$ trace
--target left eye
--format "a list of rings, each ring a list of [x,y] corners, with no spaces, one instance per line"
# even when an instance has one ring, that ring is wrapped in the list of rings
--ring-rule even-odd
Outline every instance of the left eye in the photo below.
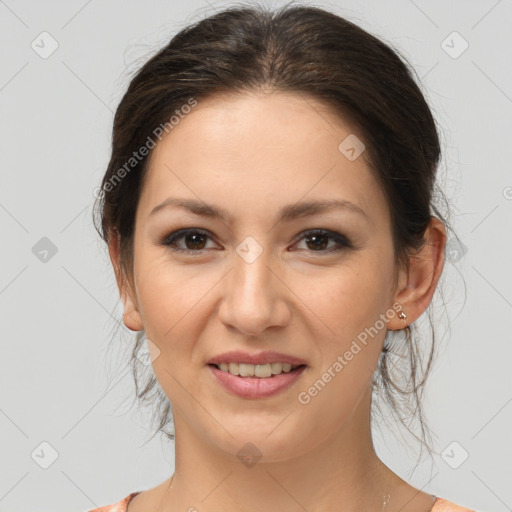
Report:
[[[211,238],[211,234],[206,231],[198,229],[183,229],[172,233],[163,240],[162,244],[179,253],[191,253],[193,252],[201,254],[205,251],[206,240]],[[344,248],[351,248],[352,244],[345,236],[338,233],[326,230],[311,230],[301,234],[299,240],[306,240],[306,244],[314,248],[309,252],[321,252],[328,253],[340,250]],[[334,246],[325,250],[329,244],[329,240],[335,241]],[[186,246],[184,247],[178,242],[183,242]]]
[[[352,245],[348,238],[336,232],[325,230],[312,230],[302,234],[301,238],[299,240],[303,239],[310,243],[315,249],[311,252],[335,252],[345,248],[351,248]],[[334,246],[327,250],[324,250],[328,244],[329,239],[335,242]]]

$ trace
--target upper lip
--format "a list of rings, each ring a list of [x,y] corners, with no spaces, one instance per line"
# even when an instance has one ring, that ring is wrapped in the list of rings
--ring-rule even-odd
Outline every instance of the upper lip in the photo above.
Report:
[[[288,363],[294,365],[302,365],[307,363],[303,359],[282,353],[273,351],[265,351],[253,354],[241,351],[231,351],[212,357],[206,364],[234,363],[251,364],[256,365],[274,363]]]

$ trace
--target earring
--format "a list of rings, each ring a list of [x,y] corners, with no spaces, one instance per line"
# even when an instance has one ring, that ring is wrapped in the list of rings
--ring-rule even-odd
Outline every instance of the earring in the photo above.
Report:
[[[398,314],[398,316],[399,318],[405,321],[405,320],[407,317],[406,313],[402,311]]]

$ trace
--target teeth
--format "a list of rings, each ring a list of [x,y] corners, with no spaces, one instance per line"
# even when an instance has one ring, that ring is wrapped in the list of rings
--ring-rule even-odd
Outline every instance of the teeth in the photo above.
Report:
[[[221,363],[217,366],[223,371],[225,371],[237,376],[248,377],[256,376],[262,378],[268,378],[275,374],[288,373],[299,366],[292,365],[288,363],[273,363],[257,365],[241,363]]]
[[[256,377],[265,378],[271,377],[272,373],[271,368],[271,364],[265,364],[263,365],[254,365],[254,374]]]
[[[255,374],[255,365],[246,364],[240,363],[239,366],[239,370],[238,372],[240,376],[245,377],[250,376],[254,376]]]

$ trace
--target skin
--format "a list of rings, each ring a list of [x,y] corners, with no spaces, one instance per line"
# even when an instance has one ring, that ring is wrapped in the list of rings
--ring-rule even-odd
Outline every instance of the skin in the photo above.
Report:
[[[136,216],[133,277],[125,280],[120,269],[118,242],[114,237],[109,249],[124,307],[124,324],[133,331],[142,330],[160,352],[153,362],[154,373],[173,407],[176,437],[174,482],[169,490],[170,479],[132,499],[127,512],[186,511],[193,507],[201,511],[339,511],[382,510],[384,493],[391,494],[385,512],[428,512],[435,498],[407,484],[381,462],[374,450],[369,424],[372,380],[384,342],[386,329],[395,330],[415,321],[429,305],[444,264],[445,230],[440,220],[432,219],[423,251],[412,259],[409,273],[400,268],[395,281],[390,213],[382,191],[372,175],[363,154],[351,162],[337,148],[349,134],[362,135],[313,98],[274,92],[218,96],[203,100],[153,149]],[[229,393],[213,378],[205,363],[214,355],[237,349],[253,352],[274,350],[304,358],[309,366],[292,388],[268,398],[244,399]],[[299,403],[297,394],[308,389],[351,345],[354,339],[399,301],[407,315],[406,322],[394,315],[346,366],[306,405]],[[280,223],[274,219],[283,205],[330,198],[345,199],[361,207],[367,216],[340,209]],[[150,210],[169,197],[199,199],[229,211],[230,222],[198,216],[178,207],[165,208],[151,217]],[[211,238],[182,238],[176,243],[190,252],[182,255],[159,243],[169,234],[182,228],[198,228],[212,232]],[[334,252],[328,250],[337,246],[335,239],[321,237],[320,250],[303,232],[313,229],[328,229],[346,236],[354,246]],[[261,245],[262,254],[250,264],[238,255],[235,248],[249,235]],[[242,463],[236,454],[247,441],[253,443],[263,456],[252,468]]]

